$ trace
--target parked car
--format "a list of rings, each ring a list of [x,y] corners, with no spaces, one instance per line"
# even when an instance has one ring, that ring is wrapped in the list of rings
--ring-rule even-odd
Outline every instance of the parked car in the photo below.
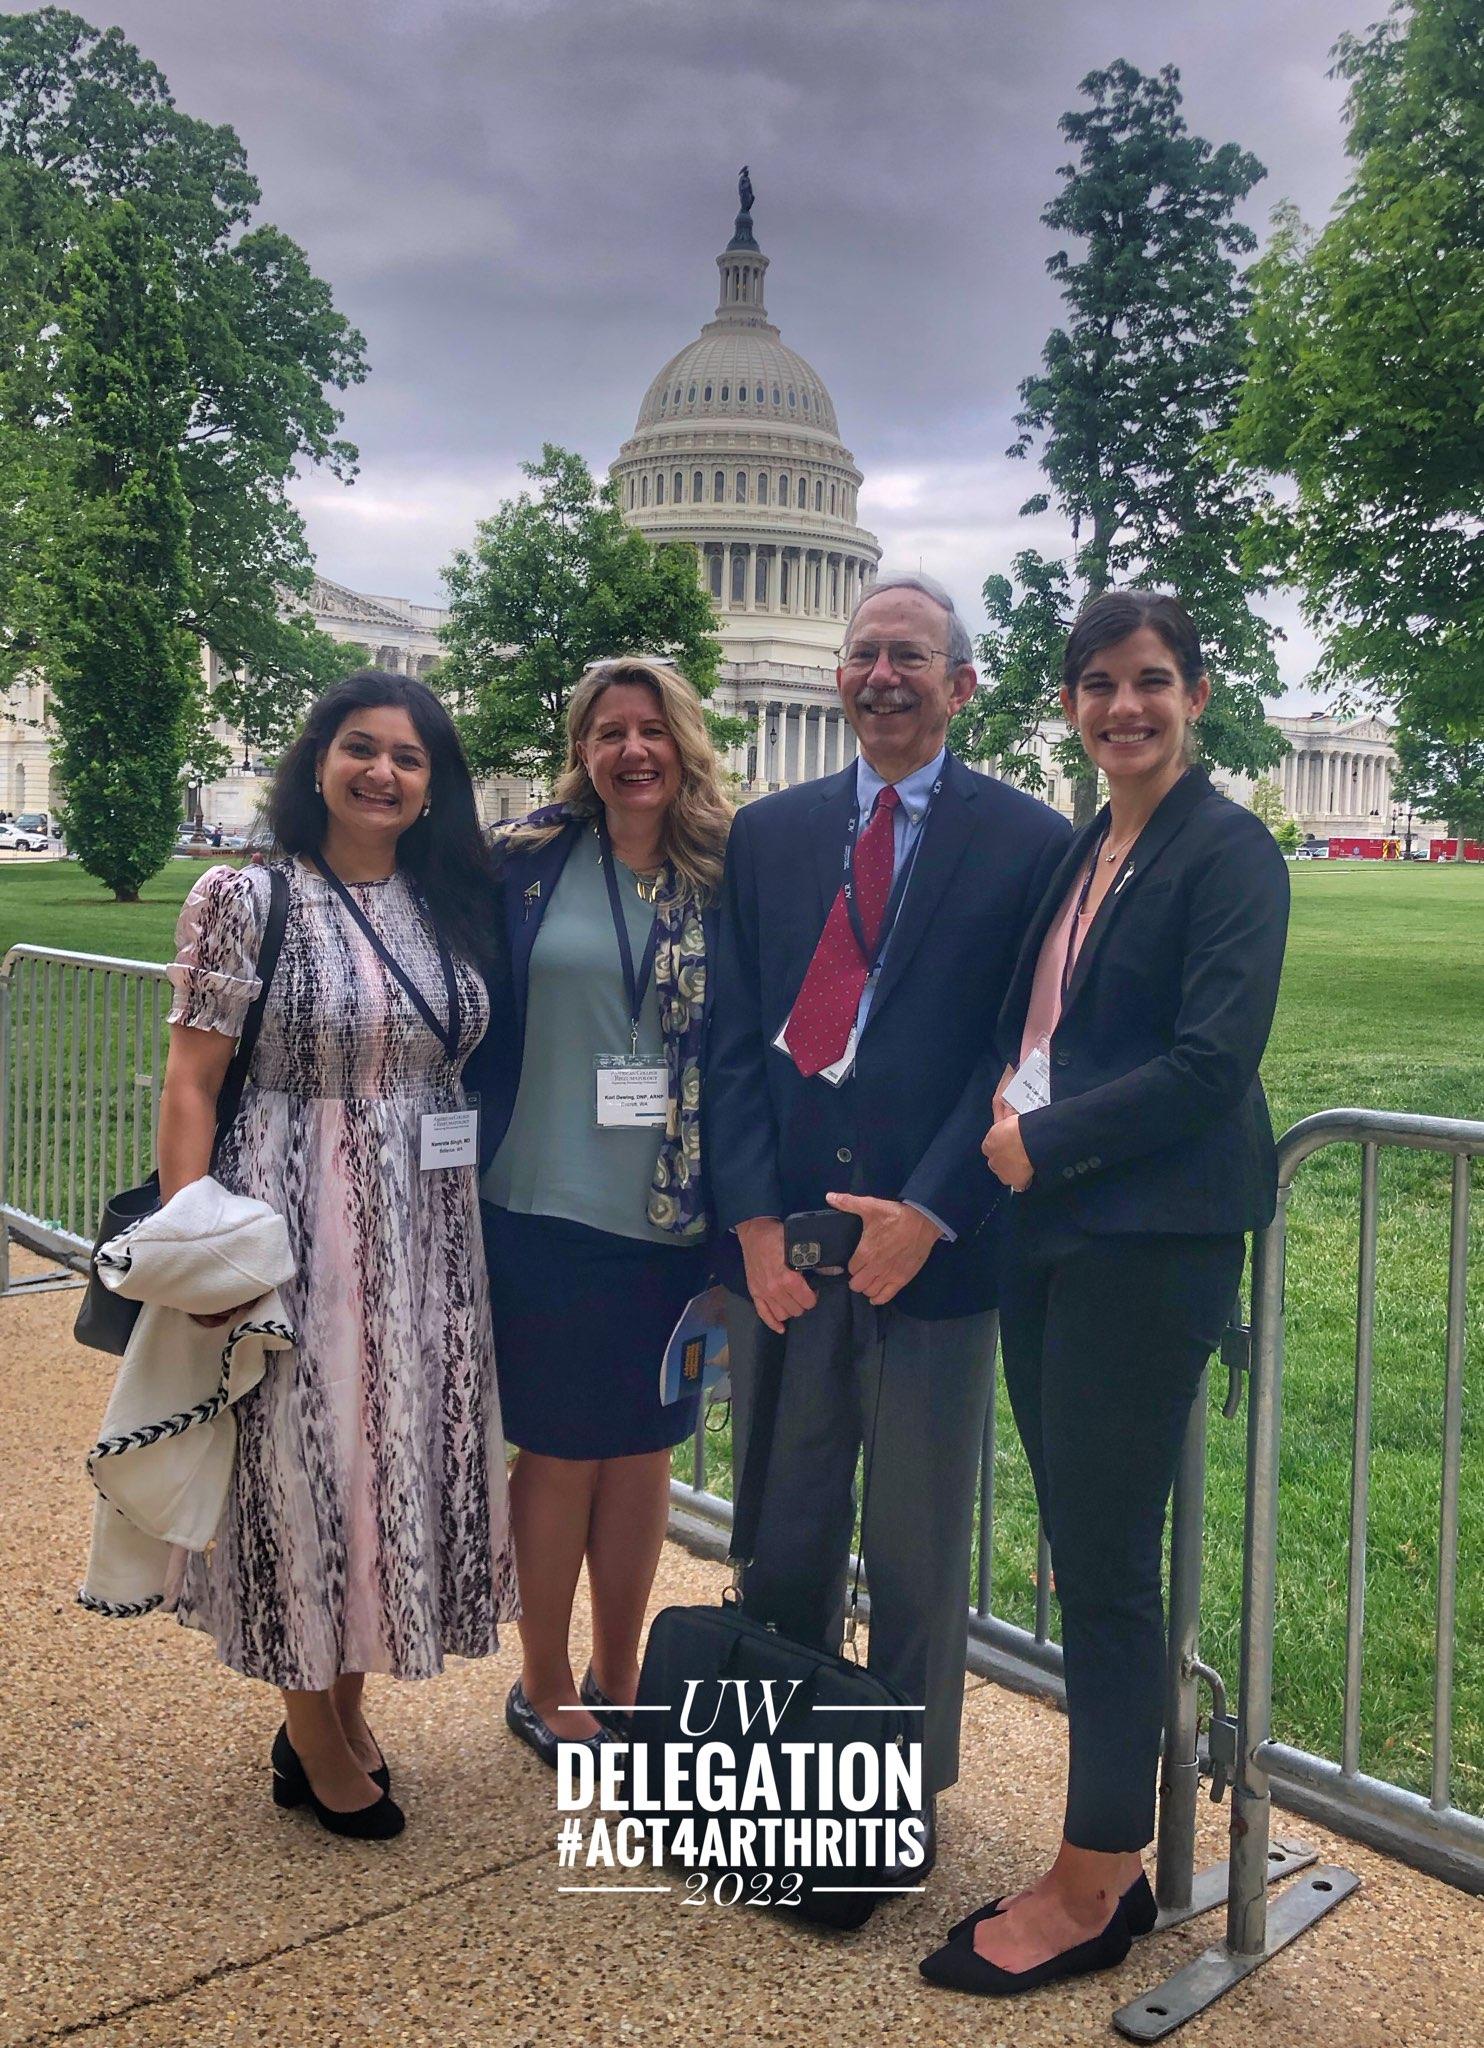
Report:
[[[22,830],[18,824],[0,825],[0,849],[27,852],[45,850],[48,844],[45,834]]]
[[[48,814],[41,812],[21,814],[11,821],[15,829],[43,844],[52,836],[51,824]]]

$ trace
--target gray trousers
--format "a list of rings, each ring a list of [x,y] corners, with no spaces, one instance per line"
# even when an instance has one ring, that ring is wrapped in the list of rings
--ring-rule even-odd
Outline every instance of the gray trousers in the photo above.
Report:
[[[939,1322],[910,1318],[892,1306],[876,1310],[841,1279],[817,1281],[818,1305],[774,1336],[744,1297],[728,1293],[734,1473],[741,1471],[753,1418],[757,1377],[765,1346],[784,1347],[783,1379],[755,1554],[742,1582],[747,1613],[793,1638],[834,1652],[840,1650],[854,1521],[856,1458],[875,1430],[875,1454],[868,1469],[862,1547],[871,1601],[869,1667],[923,1705],[924,1790],[932,1794],[956,1782],[964,1678],[972,1519],[997,1328],[995,1311]]]

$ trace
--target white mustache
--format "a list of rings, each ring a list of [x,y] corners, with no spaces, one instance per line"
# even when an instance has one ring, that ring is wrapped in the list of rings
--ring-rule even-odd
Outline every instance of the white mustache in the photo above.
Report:
[[[884,709],[891,710],[912,708],[917,700],[913,694],[897,687],[875,687],[867,686],[858,693],[857,701],[861,708],[867,711]]]

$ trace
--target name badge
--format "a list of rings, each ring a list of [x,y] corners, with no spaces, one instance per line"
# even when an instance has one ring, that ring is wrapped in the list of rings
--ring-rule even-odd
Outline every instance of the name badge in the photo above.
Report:
[[[425,1172],[478,1165],[479,1098],[470,1097],[465,1107],[456,1110],[427,1112],[420,1117],[420,1169]]]
[[[1035,1045],[1002,1092],[1005,1103],[1019,1115],[1049,1105],[1051,1098],[1051,1071],[1048,1048],[1044,1041]]]
[[[668,1067],[663,1056],[623,1055],[599,1055],[595,1057],[595,1111],[598,1128],[631,1128],[664,1127],[667,1121],[668,1099]]]

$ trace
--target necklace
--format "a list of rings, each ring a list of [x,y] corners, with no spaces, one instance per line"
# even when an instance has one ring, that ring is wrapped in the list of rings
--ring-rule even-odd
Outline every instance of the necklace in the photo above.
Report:
[[[1104,853],[1104,859],[1107,864],[1111,865],[1125,854],[1132,845],[1139,835],[1139,828],[1118,845],[1110,845]]]
[[[632,867],[615,853],[613,857],[616,865],[623,868],[629,875],[641,900],[650,904],[657,903],[666,875],[666,865],[662,860],[655,868],[642,872]],[[593,833],[601,839],[599,828],[595,823]],[[599,862],[601,866],[603,858],[600,844]]]

